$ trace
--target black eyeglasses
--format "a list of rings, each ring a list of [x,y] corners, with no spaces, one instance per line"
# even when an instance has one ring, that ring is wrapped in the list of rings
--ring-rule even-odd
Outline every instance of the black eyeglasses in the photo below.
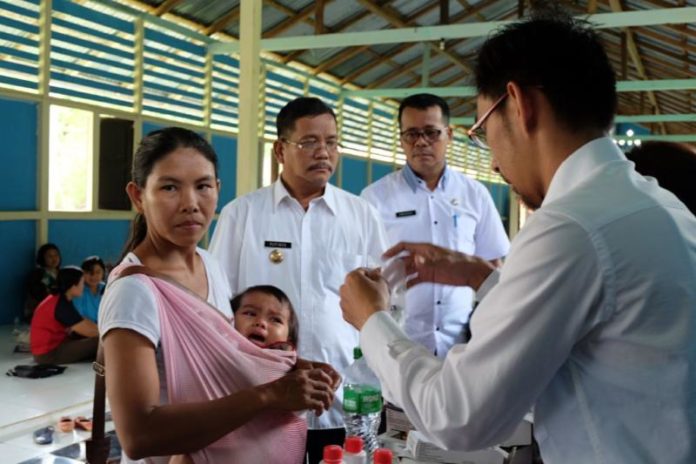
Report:
[[[422,136],[427,142],[432,143],[437,142],[440,138],[444,130],[445,129],[427,128],[422,130],[412,129],[407,130],[400,133],[401,140],[408,144],[415,144]]]
[[[483,125],[487,119],[504,100],[509,95],[506,91],[484,114],[467,132],[469,139],[476,145],[481,148],[486,149],[490,148],[487,142],[485,131]]]
[[[298,149],[307,154],[312,154],[318,151],[319,149],[324,148],[331,153],[340,152],[342,146],[335,140],[322,141],[318,140],[311,140],[299,142],[294,142],[287,139],[282,139],[283,142],[296,146]]]

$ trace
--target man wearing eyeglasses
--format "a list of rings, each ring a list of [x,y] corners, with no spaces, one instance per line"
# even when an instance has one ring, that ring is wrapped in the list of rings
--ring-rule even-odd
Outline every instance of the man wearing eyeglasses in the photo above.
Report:
[[[291,101],[280,110],[276,119],[277,137],[273,147],[276,159],[284,168],[274,184],[236,199],[222,209],[210,246],[210,251],[218,259],[225,270],[234,295],[256,285],[274,284],[287,294],[297,312],[299,329],[298,354],[305,359],[328,363],[341,373],[353,361],[352,350],[358,343],[358,332],[343,320],[339,305],[338,290],[346,274],[357,267],[376,266],[387,245],[385,232],[377,212],[364,200],[329,183],[338,162],[340,149],[336,120],[333,110],[318,98],[303,97]],[[343,444],[345,434],[342,417],[342,391],[338,390],[332,409],[319,416],[308,415],[308,445],[309,463],[317,463],[321,460],[324,444]]]
[[[587,24],[564,15],[544,15],[505,26],[490,37],[480,49],[476,72],[478,122],[469,134],[490,144],[494,166],[535,212],[516,237],[500,272],[480,258],[428,244],[400,243],[385,254],[408,252],[407,271],[416,275],[409,283],[435,282],[474,287],[480,303],[471,319],[472,337],[468,344],[454,346],[443,361],[409,340],[387,314],[389,294],[378,270],[359,270],[349,274],[340,294],[344,317],[361,331],[361,347],[366,360],[380,378],[385,398],[403,407],[411,422],[430,439],[447,448],[480,449],[503,441],[532,406],[534,410],[534,431],[544,463],[653,463],[696,464],[696,218],[676,196],[638,173],[609,136],[617,104],[615,75],[598,35]]]
[[[446,153],[452,138],[452,130],[449,126],[449,107],[444,99],[430,94],[415,94],[403,100],[398,111],[401,147],[406,155],[407,163],[403,168],[380,179],[363,190],[361,196],[367,200],[381,213],[391,245],[401,242],[427,242],[484,258],[497,266],[508,251],[509,242],[501,221],[490,194],[482,184],[447,166]],[[397,295],[392,304],[401,306],[404,331],[415,341],[422,344],[439,357],[444,357],[451,347],[468,339],[468,322],[474,294],[470,288],[430,284],[424,284],[407,290],[405,295]]]

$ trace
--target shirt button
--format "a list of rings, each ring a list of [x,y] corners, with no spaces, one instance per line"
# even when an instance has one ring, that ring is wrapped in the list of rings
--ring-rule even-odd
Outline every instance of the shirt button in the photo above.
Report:
[[[442,304],[441,303],[441,301],[439,300],[435,303],[438,305]]]
[[[437,225],[438,223],[438,221],[434,221],[434,224]]]
[[[438,327],[440,326],[436,327],[436,331],[440,331],[440,327]]]

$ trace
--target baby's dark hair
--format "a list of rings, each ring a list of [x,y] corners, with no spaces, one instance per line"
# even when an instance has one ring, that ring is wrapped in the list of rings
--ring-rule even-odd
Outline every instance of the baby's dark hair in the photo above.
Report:
[[[288,323],[288,341],[296,347],[298,346],[299,334],[299,325],[296,313],[291,302],[285,293],[280,289],[272,285],[256,285],[248,288],[234,297],[231,301],[232,312],[235,313],[242,307],[242,299],[247,295],[251,293],[261,293],[275,297],[281,304],[287,304],[290,315]]]

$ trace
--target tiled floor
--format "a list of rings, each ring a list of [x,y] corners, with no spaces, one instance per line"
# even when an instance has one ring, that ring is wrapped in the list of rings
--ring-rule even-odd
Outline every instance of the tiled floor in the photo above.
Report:
[[[94,376],[90,363],[72,364],[60,375],[43,379],[29,379],[5,376],[4,373],[16,365],[33,363],[31,355],[14,353],[15,338],[12,334],[12,327],[0,325],[0,462],[10,464],[31,460],[37,463],[67,463],[75,461],[45,456],[54,451],[84,440],[90,435],[86,432],[78,431],[67,433],[54,432],[54,443],[47,445],[38,445],[33,442],[32,431],[50,425],[55,425],[62,416],[81,416],[92,417],[92,399],[94,384]],[[107,429],[111,423],[107,423]]]

